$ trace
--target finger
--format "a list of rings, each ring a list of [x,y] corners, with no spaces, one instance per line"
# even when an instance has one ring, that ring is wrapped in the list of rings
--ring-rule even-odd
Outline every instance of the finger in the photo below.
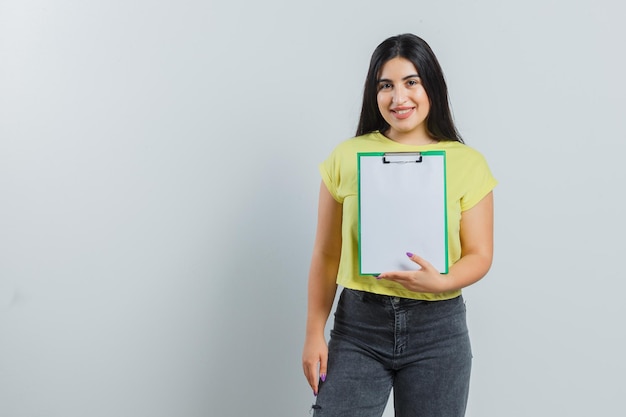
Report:
[[[382,273],[376,278],[379,279],[384,279],[392,281],[403,281],[409,279],[410,279],[411,274],[415,272],[413,271],[390,271]]]
[[[326,381],[327,373],[327,369],[328,357],[327,353],[325,353],[321,355],[320,359],[319,380],[321,380],[321,382],[325,382]]]
[[[304,371],[307,381],[312,389],[315,395],[317,395],[318,389],[318,388],[317,365],[304,364]]]
[[[374,277],[378,280],[387,280],[394,281],[397,277],[397,273],[398,275],[399,271],[389,271],[377,275]]]
[[[410,252],[405,253],[411,260],[417,264],[423,269],[429,268],[430,264],[426,260]]]

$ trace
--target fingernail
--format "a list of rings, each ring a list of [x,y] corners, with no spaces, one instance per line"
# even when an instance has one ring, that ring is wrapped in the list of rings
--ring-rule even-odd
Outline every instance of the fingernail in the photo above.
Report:
[[[406,255],[410,258],[414,256],[413,253],[409,252],[406,252]]]
[[[317,392],[313,391],[314,396],[316,397],[317,396]]]
[[[326,374],[324,373],[323,372],[320,376],[321,381],[324,382],[325,382],[326,378]]]
[[[373,275],[376,279],[380,279],[380,274],[375,274]]]

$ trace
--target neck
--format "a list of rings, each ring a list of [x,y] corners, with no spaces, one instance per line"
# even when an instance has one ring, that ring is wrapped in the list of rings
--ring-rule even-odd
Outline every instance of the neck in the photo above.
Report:
[[[418,146],[423,145],[428,145],[438,143],[439,141],[426,132],[418,134],[414,132],[409,133],[405,133],[389,130],[388,130],[382,134],[394,141],[401,144]]]

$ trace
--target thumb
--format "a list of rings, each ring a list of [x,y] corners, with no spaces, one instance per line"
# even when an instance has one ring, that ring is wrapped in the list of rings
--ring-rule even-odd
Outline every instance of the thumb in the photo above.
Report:
[[[410,252],[406,252],[407,257],[409,257],[414,263],[418,264],[421,268],[422,269],[426,269],[430,264],[422,258]]]

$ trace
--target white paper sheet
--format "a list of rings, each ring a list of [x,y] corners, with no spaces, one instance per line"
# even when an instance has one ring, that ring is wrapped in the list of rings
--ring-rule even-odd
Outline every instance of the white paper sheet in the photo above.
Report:
[[[361,274],[367,275],[396,270],[414,270],[420,268],[406,256],[406,252],[414,253],[431,263],[442,273],[447,273],[447,242],[445,168],[445,151],[440,151],[421,152],[421,162],[416,162],[416,153],[398,153],[394,154],[370,153],[359,153],[359,250]],[[391,162],[384,164],[383,158]]]

